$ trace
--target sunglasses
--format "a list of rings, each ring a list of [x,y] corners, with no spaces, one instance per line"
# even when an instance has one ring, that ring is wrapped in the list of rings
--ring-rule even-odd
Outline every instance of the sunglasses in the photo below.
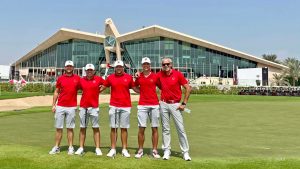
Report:
[[[162,66],[167,66],[165,65],[169,66],[171,64],[169,63],[162,63]]]

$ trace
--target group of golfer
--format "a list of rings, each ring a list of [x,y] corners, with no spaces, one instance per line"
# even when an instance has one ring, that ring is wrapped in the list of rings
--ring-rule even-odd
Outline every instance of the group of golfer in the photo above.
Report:
[[[74,63],[70,60],[65,62],[65,72],[57,79],[55,91],[53,97],[53,103],[52,112],[54,112],[56,133],[55,136],[55,145],[48,154],[56,154],[60,152],[60,146],[63,130],[64,122],[67,129],[67,135],[69,147],[68,154],[83,155],[86,135],[86,131],[89,121],[92,125],[95,147],[95,154],[101,156],[102,152],[100,148],[99,109],[99,94],[106,89],[110,88],[109,116],[111,148],[107,155],[109,157],[116,157],[116,151],[117,131],[119,127],[121,131],[122,156],[129,158],[131,156],[127,149],[128,128],[130,127],[131,102],[130,89],[140,94],[137,110],[138,124],[139,128],[138,135],[138,146],[139,148],[134,158],[140,158],[144,156],[143,148],[145,137],[144,133],[149,118],[152,129],[152,156],[157,159],[161,158],[158,152],[158,135],[159,119],[161,119],[162,135],[162,148],[164,152],[162,159],[167,160],[170,158],[171,152],[170,118],[173,118],[176,128],[184,160],[191,161],[189,153],[189,144],[184,126],[182,113],[187,103],[190,94],[191,88],[182,73],[172,68],[173,64],[171,58],[163,58],[161,64],[162,68],[160,72],[156,73],[151,71],[151,61],[148,57],[144,57],[141,62],[143,70],[141,73],[137,73],[134,81],[133,77],[124,71],[124,63],[120,60],[115,61],[114,66],[114,73],[108,76],[105,80],[101,77],[95,75],[95,68],[93,64],[88,64],[85,66],[86,76],[81,78],[77,75],[73,73],[74,67]],[[75,115],[77,107],[77,91],[82,90],[82,96],[80,102],[79,114],[80,120],[79,148],[75,151],[73,145],[75,122]],[[161,97],[159,101],[156,91],[157,86],[159,88]],[[181,87],[185,87],[184,97],[182,101],[182,94]]]

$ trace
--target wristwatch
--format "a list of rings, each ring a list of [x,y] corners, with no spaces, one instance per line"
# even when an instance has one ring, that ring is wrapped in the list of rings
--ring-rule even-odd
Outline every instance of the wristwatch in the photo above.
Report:
[[[186,103],[184,102],[182,102],[181,105],[186,105]]]

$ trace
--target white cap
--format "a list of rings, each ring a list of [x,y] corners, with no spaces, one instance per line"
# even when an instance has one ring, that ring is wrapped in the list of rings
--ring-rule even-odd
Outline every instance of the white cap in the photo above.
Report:
[[[65,63],[65,66],[74,66],[74,65],[73,61],[69,60],[68,59]]]
[[[116,62],[115,60],[114,67],[119,66],[124,66],[124,64],[122,60],[117,60]]]
[[[143,59],[142,57],[142,64],[145,63],[149,63],[150,65],[151,62],[149,58],[148,57],[144,57]]]
[[[93,64],[88,64],[85,66],[85,70],[89,70],[90,69],[95,70],[95,68]]]

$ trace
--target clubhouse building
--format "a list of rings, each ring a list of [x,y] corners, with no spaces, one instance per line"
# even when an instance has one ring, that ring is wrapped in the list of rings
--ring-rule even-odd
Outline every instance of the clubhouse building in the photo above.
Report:
[[[103,35],[62,28],[49,38],[40,44],[35,48],[12,64],[12,75],[20,76],[29,81],[54,81],[56,77],[63,73],[65,60],[73,60],[76,74],[83,75],[84,73],[83,67],[88,63],[94,64],[97,70],[97,74],[104,75],[106,69],[112,65],[117,58],[123,60],[126,66],[126,72],[131,74],[137,71],[137,69],[141,69],[141,61],[142,57],[149,57],[152,61],[151,66],[153,71],[159,71],[161,67],[161,59],[165,57],[170,57],[173,61],[173,68],[178,69],[189,79],[197,80],[203,84],[214,84],[220,82],[224,84],[234,84],[237,69],[252,68],[267,68],[268,72],[268,81],[272,79],[274,73],[279,73],[287,67],[254,56],[185,34],[156,25],[143,28],[129,33],[121,34],[118,31],[112,20],[109,18],[105,20],[105,31]],[[109,68],[108,73],[113,72],[113,68]]]

